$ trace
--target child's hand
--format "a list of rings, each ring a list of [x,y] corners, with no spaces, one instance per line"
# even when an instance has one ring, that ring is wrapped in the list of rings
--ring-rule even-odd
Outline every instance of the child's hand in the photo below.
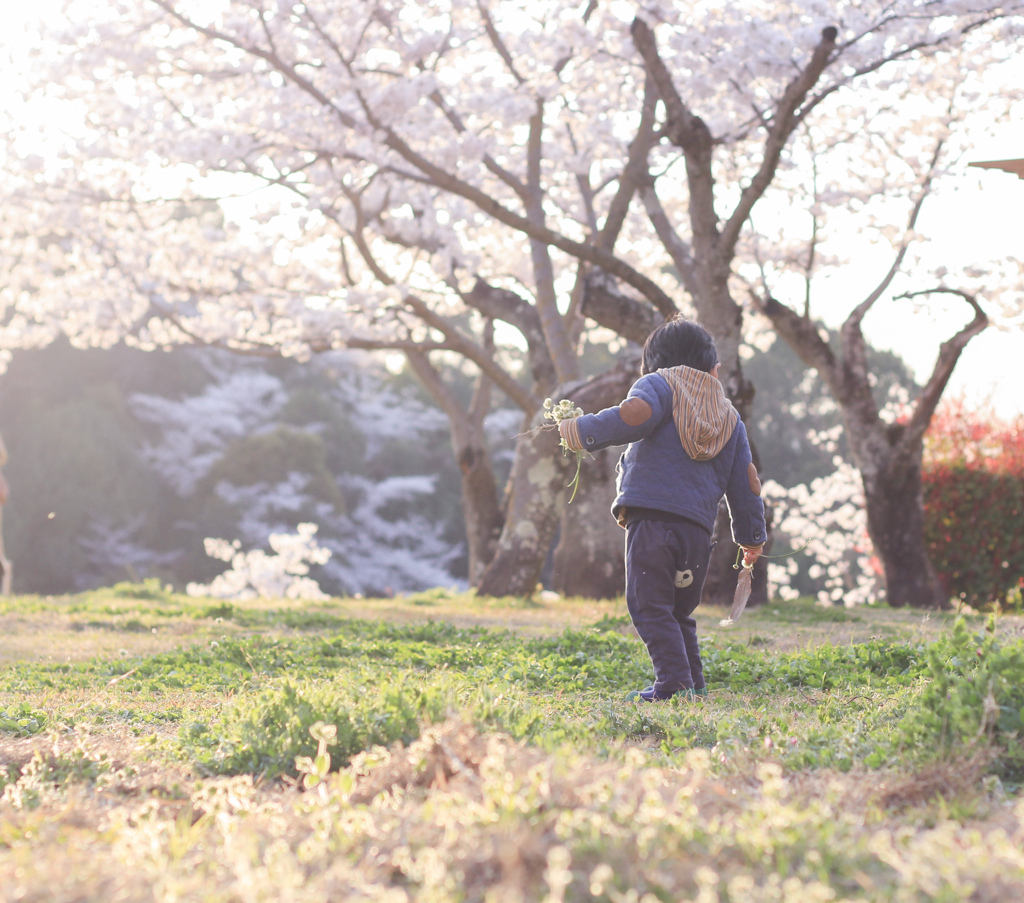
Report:
[[[760,556],[762,551],[763,546],[758,546],[756,547],[743,547],[744,551],[743,560],[742,564],[744,568],[752,568],[757,560]]]

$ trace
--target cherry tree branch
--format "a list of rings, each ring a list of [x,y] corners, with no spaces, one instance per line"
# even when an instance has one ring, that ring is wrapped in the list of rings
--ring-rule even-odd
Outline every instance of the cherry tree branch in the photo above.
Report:
[[[936,144],[927,169],[908,219],[908,223],[890,268],[877,286],[851,313],[846,322],[853,328],[859,328],[866,314],[888,288],[900,269],[913,239],[913,232],[923,205],[929,194],[933,184],[939,159],[945,142],[941,138]]]
[[[653,281],[616,256],[594,245],[575,241],[545,226],[532,222],[526,217],[510,210],[485,192],[433,163],[415,151],[399,136],[373,115],[368,104],[365,109],[373,126],[385,134],[387,144],[408,162],[415,166],[428,176],[436,187],[470,201],[483,213],[523,234],[528,238],[557,248],[573,256],[593,264],[619,278],[639,291],[660,309],[670,310],[674,308],[670,297]]]
[[[598,246],[611,252],[624,224],[631,201],[649,176],[647,162],[651,150],[658,140],[655,130],[658,94],[654,80],[648,76],[646,80],[640,120],[636,133],[629,145],[627,159],[619,179],[618,188],[610,203],[603,225],[597,238]]]
[[[481,278],[477,278],[472,289],[460,295],[464,302],[489,320],[500,320],[509,324],[518,330],[526,341],[532,377],[542,395],[558,382],[547,346],[536,307],[513,291],[492,285]]]
[[[651,331],[664,321],[664,317],[659,310],[624,293],[619,285],[604,272],[595,269],[590,271],[584,280],[584,294],[581,313],[629,340],[642,345]]]
[[[862,337],[862,322],[867,313],[889,287],[901,268],[913,237],[913,231],[925,200],[929,195],[944,142],[941,138],[936,144],[929,165],[908,219],[908,224],[889,270],[878,284],[861,303],[856,306],[841,327],[846,368],[867,372],[868,365],[866,359],[867,347]]]
[[[813,138],[811,138],[812,199],[813,203],[811,213],[811,233],[808,243],[807,256],[804,268],[804,306],[803,315],[806,320],[811,318],[811,310],[812,282],[819,241],[820,225],[818,214],[814,208],[820,198],[819,171],[818,158],[814,145]]]
[[[507,185],[522,199],[526,198],[527,188],[522,181],[495,161],[492,155],[486,153],[482,159],[486,168]],[[443,99],[439,91],[434,90],[429,96],[432,101],[442,112],[458,133],[465,133],[466,127],[455,109]]]
[[[482,347],[413,293],[405,293],[403,303],[424,325],[439,332],[445,337],[444,349],[459,353],[471,361],[520,408],[529,413],[535,409],[538,402],[534,395],[509,375],[494,359],[493,346],[489,350],[486,340]],[[478,278],[474,291],[460,296],[484,315],[488,323],[493,319],[509,319],[518,329],[521,323],[524,336],[528,338],[532,357],[537,347],[546,348],[536,309],[511,292],[501,294]],[[379,263],[364,235],[367,219],[357,192],[345,187],[356,219],[355,227],[345,231],[376,280],[383,285],[396,285],[395,280]],[[484,329],[493,332],[493,327],[488,325]]]
[[[817,370],[838,400],[845,397],[838,362],[828,342],[822,337],[819,325],[811,319],[803,317],[767,292],[762,296],[751,290],[751,301],[754,308],[769,319],[777,332],[807,366]]]
[[[676,88],[672,77],[660,55],[653,29],[639,17],[634,19],[631,28],[634,45],[643,59],[647,72],[653,80],[666,111],[664,135],[684,152],[690,197],[690,213],[694,236],[705,237],[711,245],[717,240],[718,222],[714,209],[713,179],[711,173],[713,139],[707,125],[689,109]]]
[[[337,106],[330,98],[308,79],[297,72],[295,66],[287,63],[272,51],[265,50],[257,46],[240,42],[237,37],[208,26],[201,25],[189,17],[178,12],[174,7],[172,0],[150,0],[180,23],[212,40],[224,42],[242,51],[265,61],[303,91],[315,99],[321,106],[332,111],[339,121],[348,128],[355,128],[357,124],[355,119]]]
[[[854,69],[842,78],[807,100],[796,116],[800,120],[805,119],[811,111],[832,94],[862,77],[877,71],[890,63],[905,59],[920,51],[934,51],[956,43],[958,38],[962,38],[979,27],[1001,18],[1020,15],[1020,4],[1014,4],[1014,8],[1008,8],[1004,11],[983,15],[959,29],[944,32],[934,39],[918,41],[907,44],[893,52]],[[887,14],[879,23],[843,43],[839,48],[840,53],[864,39],[882,30],[893,22],[905,17]]]
[[[493,46],[513,77],[519,85],[523,85],[525,81],[516,68],[514,60],[498,31],[487,7],[483,0],[477,0],[477,7],[484,25],[485,31]]]
[[[651,150],[659,140],[655,128],[657,117],[657,88],[649,75],[646,80],[640,122],[628,149],[626,162],[618,179],[618,187],[609,205],[604,224],[597,234],[596,245],[612,252],[623,227],[633,198],[639,193],[643,196],[644,187],[649,179],[648,158]],[[610,322],[601,321],[604,313],[614,311],[620,317],[624,306],[598,286],[607,286],[610,281],[593,272],[586,262],[581,262],[577,269],[576,280],[566,317],[574,344],[578,341],[587,315],[611,329]],[[629,304],[633,315],[624,319],[630,332],[649,321],[649,308],[630,299]],[[663,320],[677,312],[674,304],[670,307],[655,305]]]
[[[489,352],[434,312],[422,299],[410,294],[405,297],[405,303],[425,324],[444,335],[449,349],[457,352],[475,364],[479,369],[493,380],[496,386],[508,396],[510,400],[525,412],[534,412],[539,402],[529,391],[518,383],[494,361],[493,352]]]
[[[641,198],[650,221],[659,239],[679,272],[683,285],[692,296],[698,292],[696,266],[690,245],[680,237],[677,229],[672,225],[656,191],[653,177],[641,190]]]
[[[969,304],[974,312],[974,317],[965,327],[941,345],[932,373],[913,405],[913,412],[905,427],[904,443],[916,442],[924,435],[963,350],[971,339],[982,332],[989,324],[989,319],[979,304],[975,295],[965,291],[944,286],[937,287],[901,294],[897,298],[912,298],[932,294],[950,294],[961,298]]]
[[[589,233],[593,236],[597,234],[599,230],[596,211],[594,203],[597,193],[591,183],[589,172],[575,172],[575,180],[580,196],[585,218]],[[567,123],[565,129],[571,147],[574,154],[579,154],[579,146],[571,126]]]
[[[763,195],[774,178],[784,147],[799,121],[797,111],[804,99],[820,78],[829,62],[836,45],[838,30],[833,25],[822,29],[821,39],[813,51],[807,64],[789,84],[771,114],[761,163],[755,175],[743,189],[736,207],[723,227],[720,241],[723,252],[731,257],[741,230],[757,200]]]
[[[445,382],[440,373],[430,362],[428,352],[421,348],[407,350],[405,356],[418,379],[448,418],[453,427],[463,424],[471,416],[463,406],[456,394]],[[487,381],[481,373],[480,380]]]
[[[558,380],[563,383],[578,377],[578,359],[570,343],[563,319],[558,309],[554,269],[548,244],[531,238],[530,248],[536,291],[536,302],[541,324]],[[543,155],[544,103],[538,99],[530,122],[527,149],[527,187],[526,212],[528,220],[535,226],[545,229],[544,191],[541,181]]]
[[[492,382],[486,373],[481,372],[473,392],[468,411],[471,421],[475,423],[482,423],[490,408]],[[493,359],[495,355],[494,326],[494,320],[486,319],[483,327],[482,346],[485,352]]]

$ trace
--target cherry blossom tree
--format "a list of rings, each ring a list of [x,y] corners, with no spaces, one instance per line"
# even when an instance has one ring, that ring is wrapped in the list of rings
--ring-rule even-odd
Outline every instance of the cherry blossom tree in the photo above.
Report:
[[[871,372],[868,366],[862,320],[888,285],[888,278],[849,315],[840,333],[840,349],[835,352],[823,338],[817,322],[794,311],[769,295],[760,302],[760,309],[772,322],[777,330],[808,365],[818,370],[841,408],[852,453],[863,484],[868,533],[884,567],[886,597],[893,606],[946,607],[948,601],[929,560],[924,540],[924,509],[921,471],[924,435],[965,345],[990,323],[973,293],[938,286],[932,292],[956,294],[964,299],[975,314],[967,324],[942,345],[932,373],[918,397],[900,419],[886,418],[879,402],[872,391]]]
[[[827,137],[813,127],[795,141],[809,158],[810,180],[787,190],[786,202],[807,217],[806,237],[768,243],[756,232],[748,262],[737,270],[750,276],[749,292],[754,306],[807,365],[818,372],[841,411],[847,441],[863,495],[867,534],[882,566],[885,598],[894,606],[944,607],[949,604],[930,562],[924,540],[924,512],[921,467],[925,433],[966,345],[993,322],[1006,328],[1019,314],[1024,271],[1019,262],[994,260],[952,272],[928,255],[927,236],[919,231],[923,208],[966,154],[964,116],[980,89],[973,75],[965,73],[918,95],[915,128],[897,132],[899,143],[893,154],[893,123],[887,110],[869,120],[852,116],[847,127]],[[938,347],[933,366],[917,396],[894,406],[876,392],[877,376],[871,369],[863,321],[882,307],[923,299],[957,298],[967,316],[946,310],[950,337]],[[856,209],[861,238],[873,238],[877,253],[862,247],[869,280],[863,289],[843,292],[847,314],[831,342],[820,318],[822,290],[835,291],[835,272],[844,261],[835,248],[836,219]],[[1020,93],[1015,87],[988,101],[994,118],[1020,104]],[[827,172],[827,161],[835,155],[846,163]],[[847,174],[860,171],[858,180],[850,187]],[[1009,49],[1001,46],[996,60]]]
[[[589,337],[640,342],[660,320],[682,309],[698,316],[717,337],[726,391],[745,415],[753,395],[740,360],[747,294],[737,264],[753,251],[751,216],[773,187],[811,179],[815,142],[848,133],[850,123],[892,109],[885,133],[898,147],[900,133],[936,129],[934,116],[912,123],[915,105],[949,94],[962,69],[957,54],[969,46],[974,67],[1000,63],[1020,35],[1019,4],[979,0],[735,3],[468,0],[287,2],[277,0],[94,2],[69,2],[66,31],[46,39],[33,71],[44,74],[30,101],[60,115],[61,138],[11,134],[5,146],[8,211],[0,243],[6,266],[0,346],[44,343],[60,330],[93,345],[127,338],[145,348],[194,341],[249,352],[301,356],[336,347],[400,350],[449,417],[455,453],[461,463],[473,582],[488,592],[529,592],[547,554],[562,493],[556,467],[531,467],[540,454],[556,456],[549,432],[523,429],[507,500],[500,500],[480,426],[493,392],[502,392],[533,424],[544,396],[586,391],[578,353]],[[458,398],[437,363],[456,358],[478,375],[472,399]],[[613,396],[630,381],[626,370],[593,386],[594,399]],[[607,499],[609,467],[593,479]]]

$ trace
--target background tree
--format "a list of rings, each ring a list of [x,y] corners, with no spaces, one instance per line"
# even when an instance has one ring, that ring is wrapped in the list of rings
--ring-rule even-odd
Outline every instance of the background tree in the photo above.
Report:
[[[948,95],[924,96],[919,104],[917,130],[906,135],[895,159],[885,135],[887,116],[879,123],[853,120],[849,131],[826,144],[813,128],[804,137],[813,176],[802,195],[792,190],[786,200],[804,209],[811,228],[804,245],[778,243],[767,249],[755,248],[761,286],[750,288],[754,304],[807,366],[815,369],[841,410],[847,446],[862,481],[869,537],[883,569],[888,602],[897,606],[945,607],[949,599],[931,564],[925,542],[921,470],[924,435],[965,346],[990,323],[974,292],[945,283],[945,267],[930,271],[919,252],[916,266],[908,266],[908,253],[923,237],[917,230],[923,208],[934,185],[963,152],[954,132],[962,107],[961,94],[971,88],[958,80],[947,85]],[[939,348],[931,374],[915,397],[898,409],[886,409],[863,330],[864,320],[881,300],[891,303],[902,287],[902,298],[949,295],[964,300],[972,318]],[[822,276],[837,266],[826,230],[827,208],[857,206],[865,234],[875,230],[891,249],[888,265],[873,265],[878,281],[853,303],[832,344],[816,314]],[[994,308],[1015,304],[1013,288],[1021,283],[1019,268],[1017,273],[1003,272],[983,289]],[[846,189],[826,168],[833,152],[846,161],[856,156],[864,173],[855,190]],[[979,282],[980,271],[974,269],[951,277],[964,286]],[[903,205],[907,222],[901,233],[894,228],[893,215]],[[774,286],[780,286],[792,300],[789,307],[775,297]],[[915,290],[921,279],[934,280],[934,288]],[[793,276],[800,274],[804,287],[798,296]],[[954,330],[959,316],[947,313]]]
[[[293,534],[298,524],[313,521],[320,526],[316,539],[333,554],[314,574],[324,589],[336,594],[384,594],[463,585],[467,566],[459,507],[459,474],[448,448],[444,416],[410,377],[391,374],[363,352],[331,352],[306,365],[280,359],[256,360],[209,349],[180,349],[168,354],[149,354],[125,348],[75,350],[61,340],[41,350],[17,352],[0,386],[0,420],[10,427],[10,478],[20,491],[12,493],[6,526],[18,591],[55,594],[152,577],[183,589],[189,581],[210,581],[225,565],[205,554],[205,537],[239,540],[246,549],[262,549],[271,533]]]
[[[853,115],[931,96],[957,77],[955,51],[967,41],[978,67],[999,59],[1013,33],[1015,4],[865,3],[822,12],[814,2],[779,3],[769,11],[735,4],[712,15],[683,3],[611,4],[449,2],[229,3],[220,8],[157,0],[150,3],[69,4],[71,27],[51,52],[38,102],[57,104],[68,133],[61,156],[18,135],[8,142],[7,160],[22,159],[9,200],[25,211],[7,226],[6,344],[32,345],[64,329],[84,342],[103,343],[128,334],[146,348],[191,341],[301,356],[330,347],[385,347],[407,351],[421,378],[441,392],[429,369],[440,354],[457,354],[480,373],[479,390],[464,408],[445,402],[463,472],[473,571],[503,574],[501,591],[527,589],[546,550],[536,523],[559,499],[550,482],[514,483],[500,538],[494,535],[503,518],[477,437],[489,384],[506,394],[529,419],[543,397],[580,379],[579,345],[591,322],[633,341],[681,306],[696,312],[718,339],[727,391],[745,416],[752,396],[739,359],[744,313],[737,300],[734,271],[752,213],[781,172],[807,165],[791,141],[798,128],[843,131]],[[530,374],[504,364],[508,342],[527,347]],[[267,190],[246,209],[228,199],[257,185]],[[521,457],[546,435],[523,430]]]

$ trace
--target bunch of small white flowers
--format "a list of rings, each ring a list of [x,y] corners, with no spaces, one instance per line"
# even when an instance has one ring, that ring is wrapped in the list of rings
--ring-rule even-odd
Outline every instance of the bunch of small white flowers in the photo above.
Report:
[[[544,418],[553,421],[556,425],[562,421],[584,415],[584,411],[573,403],[570,399],[561,399],[556,405],[550,397],[543,402]],[[584,451],[574,451],[577,458],[577,469],[574,477],[568,488],[573,488],[569,503],[574,499],[579,486],[579,481]],[[565,455],[570,450],[564,438],[559,441]]]
[[[551,398],[546,398],[543,404],[544,413],[543,418],[553,420],[556,424],[564,420],[569,419],[583,415],[583,410],[575,405],[570,399],[561,399],[556,406]],[[564,439],[562,444],[564,447]]]

